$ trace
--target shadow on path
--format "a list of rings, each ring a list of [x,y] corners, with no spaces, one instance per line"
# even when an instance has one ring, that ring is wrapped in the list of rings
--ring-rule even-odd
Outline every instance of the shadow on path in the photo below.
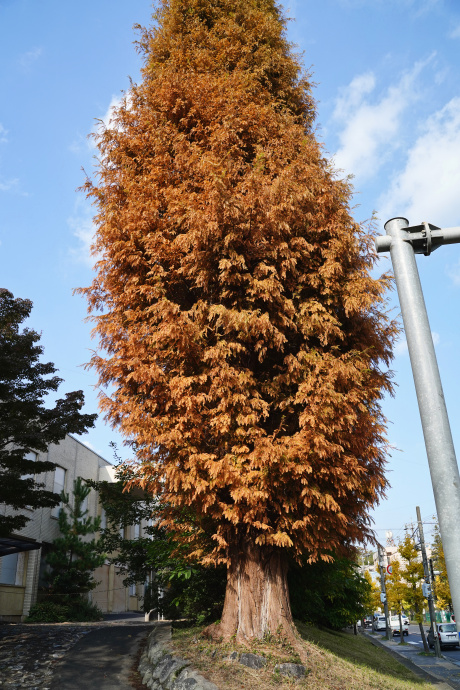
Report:
[[[126,690],[133,690],[129,678],[133,661],[140,644],[152,629],[152,624],[136,625],[130,625],[114,625],[97,629],[88,633],[85,637],[78,641],[66,655],[62,662],[55,670],[49,690]]]

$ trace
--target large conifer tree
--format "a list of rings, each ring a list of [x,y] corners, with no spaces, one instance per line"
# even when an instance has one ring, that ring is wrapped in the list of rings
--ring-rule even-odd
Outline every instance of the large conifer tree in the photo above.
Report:
[[[136,448],[140,481],[163,499],[165,524],[189,539],[201,529],[212,533],[215,549],[206,559],[223,559],[228,565],[227,595],[218,635],[249,639],[280,628],[292,635],[292,621],[286,584],[287,556],[306,554],[312,561],[345,547],[369,532],[368,510],[384,491],[385,432],[380,402],[392,383],[387,370],[396,326],[385,316],[383,298],[388,280],[371,278],[374,255],[369,234],[352,219],[349,206],[351,188],[334,173],[313,133],[315,111],[309,84],[285,36],[285,21],[276,0],[160,0],[152,29],[143,30],[139,44],[144,60],[143,81],[132,87],[114,117],[114,122],[97,136],[100,155],[98,182],[87,181],[86,190],[97,206],[95,250],[101,254],[94,283],[85,290],[103,351],[91,359],[103,384],[113,384],[113,395],[101,398],[102,410]],[[187,507],[193,508],[193,520],[187,524]]]

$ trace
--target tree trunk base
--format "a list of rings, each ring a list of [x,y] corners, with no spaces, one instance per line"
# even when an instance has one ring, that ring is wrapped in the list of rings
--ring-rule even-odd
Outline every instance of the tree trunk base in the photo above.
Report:
[[[247,537],[242,543],[240,549],[234,549],[229,556],[227,575],[227,584],[224,607],[221,622],[205,629],[204,634],[213,639],[227,641],[234,638],[237,643],[244,643],[254,639],[261,639],[271,636],[277,636],[294,643],[298,638],[292,617],[287,581],[287,565],[286,558],[281,549],[257,546]]]

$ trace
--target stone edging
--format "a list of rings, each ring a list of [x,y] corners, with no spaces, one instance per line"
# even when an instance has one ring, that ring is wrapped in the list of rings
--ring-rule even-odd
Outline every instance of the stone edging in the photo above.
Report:
[[[146,647],[141,657],[138,669],[141,675],[143,683],[151,690],[219,690],[216,685],[205,679],[192,669],[189,662],[183,659],[173,656],[170,651],[169,642],[171,638],[171,623],[155,623],[152,632],[148,635]]]

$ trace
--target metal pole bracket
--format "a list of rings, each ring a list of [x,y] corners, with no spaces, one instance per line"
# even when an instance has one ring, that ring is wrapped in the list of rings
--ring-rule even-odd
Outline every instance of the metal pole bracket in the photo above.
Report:
[[[404,229],[410,234],[405,240],[411,244],[416,254],[423,254],[427,257],[440,246],[443,244],[443,236],[441,228],[432,224],[423,221],[420,225],[411,226]]]
[[[399,239],[410,244],[414,248],[414,253],[428,256],[434,251],[442,245],[447,244],[460,243],[460,227],[441,228],[430,223],[424,222],[418,225],[402,227]],[[389,235],[383,235],[375,238],[376,251],[379,253],[390,251],[395,236]]]

